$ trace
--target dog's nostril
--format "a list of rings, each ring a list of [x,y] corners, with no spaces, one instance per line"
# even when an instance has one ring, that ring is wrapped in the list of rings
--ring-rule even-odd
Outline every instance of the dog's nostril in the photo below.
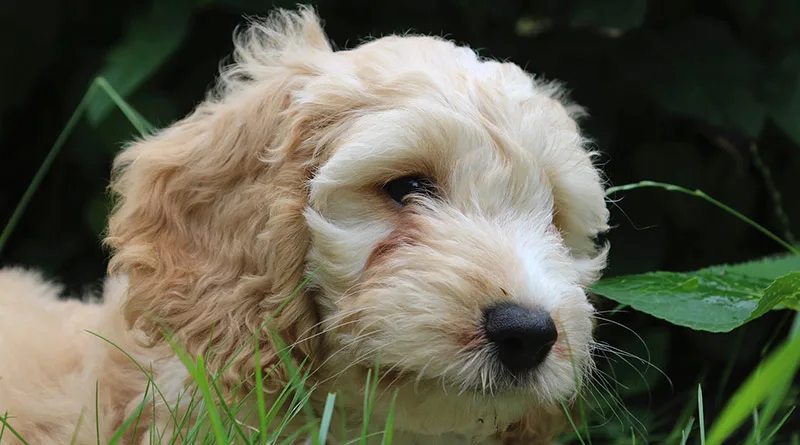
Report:
[[[533,370],[544,361],[556,340],[558,335],[556,325],[549,313],[543,310],[506,302],[487,308],[484,312],[484,328],[487,339],[494,347],[499,360],[509,370],[516,373]]]

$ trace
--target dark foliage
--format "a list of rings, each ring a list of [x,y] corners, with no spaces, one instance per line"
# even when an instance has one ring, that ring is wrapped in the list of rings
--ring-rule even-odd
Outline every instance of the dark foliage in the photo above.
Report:
[[[570,89],[572,98],[590,110],[583,127],[603,154],[604,168],[612,185],[650,179],[700,189],[787,238],[800,230],[800,57],[800,2],[793,0],[542,0],[538,1],[416,0],[389,2],[370,0],[320,0],[317,4],[332,40],[340,47],[354,46],[361,38],[409,30],[446,36],[480,49],[484,55],[511,60],[544,77],[563,80]],[[0,48],[4,57],[0,77],[0,220],[5,221],[94,77],[101,73],[145,117],[160,127],[190,111],[210,85],[222,58],[231,50],[231,31],[242,22],[242,14],[264,14],[274,6],[292,7],[291,2],[244,0],[151,0],[147,1],[43,0],[0,2]],[[95,99],[49,173],[0,258],[0,263],[35,266],[64,281],[72,293],[99,282],[107,259],[99,244],[109,203],[105,191],[110,163],[122,142],[135,136],[135,130],[109,100]],[[672,378],[673,387],[651,370],[646,373],[649,390],[629,367],[617,376],[632,387],[619,389],[627,405],[655,436],[670,430],[700,380],[704,383],[710,417],[763,354],[763,348],[785,332],[791,319],[787,313],[773,313],[729,335],[713,335],[677,328],[638,313],[626,312],[613,318],[645,337],[653,361]],[[658,270],[684,271],[725,262],[743,261],[781,250],[777,244],[725,213],[691,197],[651,189],[628,192],[614,205],[610,275]],[[646,356],[634,334],[614,325],[601,325],[598,332],[611,344]],[[618,427],[613,422],[597,428],[610,431]],[[630,437],[630,430],[611,435]]]

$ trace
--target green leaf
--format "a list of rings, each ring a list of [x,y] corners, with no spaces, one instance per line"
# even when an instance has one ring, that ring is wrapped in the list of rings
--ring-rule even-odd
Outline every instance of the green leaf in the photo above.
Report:
[[[593,291],[608,298],[677,325],[712,332],[728,332],[776,308],[800,309],[800,272],[790,272],[776,278],[773,276],[791,270],[798,270],[795,266],[799,256],[788,256],[781,259],[773,259],[730,266],[717,266],[688,273],[656,272],[605,279],[596,284]]]
[[[797,310],[800,309],[800,272],[792,272],[777,279],[765,290],[756,308],[747,321],[755,319],[766,313],[774,308],[785,308]]]
[[[765,360],[758,367],[732,397],[715,422],[708,436],[708,443],[712,445],[723,443],[750,415],[755,408],[775,390],[785,390],[787,384],[795,375],[800,365],[800,335],[796,335],[782,345]]]
[[[751,277],[762,278],[773,280],[779,277],[795,271],[800,271],[800,255],[777,255],[743,263],[728,265],[711,266],[708,270],[720,273],[737,273],[746,275]]]
[[[122,98],[126,97],[136,90],[140,85],[150,78],[179,47],[187,33],[192,15],[196,6],[195,2],[187,0],[177,0],[163,1],[155,0],[148,13],[133,20],[127,34],[121,43],[107,55],[105,64],[97,75],[105,79]],[[90,122],[97,124],[112,110],[112,101],[104,95],[95,95],[88,108],[87,112]]]

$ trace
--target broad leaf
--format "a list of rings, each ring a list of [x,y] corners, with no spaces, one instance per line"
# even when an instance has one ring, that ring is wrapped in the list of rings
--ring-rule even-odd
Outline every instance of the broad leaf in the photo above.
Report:
[[[98,74],[105,79],[122,98],[127,97],[151,76],[177,50],[188,31],[190,19],[194,11],[196,3],[188,0],[158,1],[153,2],[150,10],[146,15],[134,19],[123,41],[107,56],[105,65]],[[113,103],[106,95],[96,94],[90,103],[87,112],[90,122],[97,124],[113,109]]]
[[[781,259],[760,261],[730,266],[718,266],[689,273],[657,272],[601,280],[593,289],[595,293],[672,323],[694,329],[715,332],[728,332],[776,308],[800,309],[800,273],[797,264],[800,260],[799,256],[789,256]]]
[[[720,273],[737,273],[753,277],[764,278],[772,280],[792,272],[800,271],[800,255],[778,255],[764,258],[752,261],[730,265],[721,265],[709,267],[708,270]]]

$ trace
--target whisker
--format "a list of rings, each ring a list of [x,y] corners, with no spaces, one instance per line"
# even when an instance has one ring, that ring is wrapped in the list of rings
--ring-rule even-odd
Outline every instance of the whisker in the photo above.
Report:
[[[603,317],[594,314],[593,316],[595,319],[603,321],[614,325],[622,328],[633,334],[642,344],[647,354],[647,360],[650,361],[651,355],[649,348],[643,338],[637,333],[632,329],[619,322]]]

